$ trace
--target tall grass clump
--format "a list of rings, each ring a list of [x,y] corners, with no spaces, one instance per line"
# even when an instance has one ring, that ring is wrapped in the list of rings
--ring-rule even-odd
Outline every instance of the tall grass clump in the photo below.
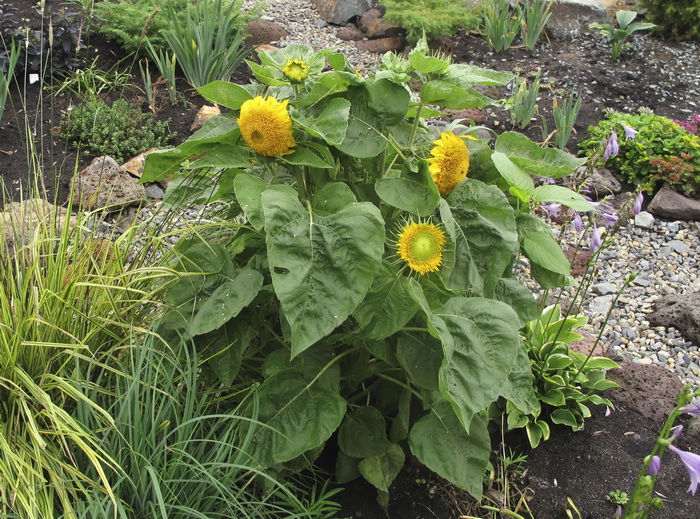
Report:
[[[40,199],[33,199],[8,205],[0,220],[0,516],[33,519],[53,518],[60,514],[68,519],[78,517],[73,508],[76,496],[96,492],[113,501],[114,496],[107,474],[117,469],[115,461],[71,413],[77,405],[89,408],[109,422],[109,415],[77,390],[67,370],[81,361],[98,362],[104,352],[123,344],[147,322],[156,302],[157,285],[150,284],[153,278],[168,273],[139,264],[139,254],[129,264],[129,252],[133,247],[134,232],[127,233],[115,241],[97,239],[87,228],[93,215],[82,212],[72,216]],[[84,458],[91,469],[89,477],[77,463],[78,458]]]
[[[10,85],[14,75],[14,71],[20,56],[20,46],[13,41],[12,42],[5,57],[6,64],[0,61],[0,120],[1,122],[9,92]]]
[[[172,349],[154,335],[149,335],[141,345],[113,351],[115,370],[105,370],[98,366],[91,366],[78,378],[95,381],[86,388],[85,398],[108,410],[114,421],[113,427],[83,401],[77,413],[89,429],[99,431],[100,444],[121,469],[110,471],[109,480],[117,498],[115,503],[102,493],[94,492],[79,502],[80,517],[100,519],[114,515],[125,518],[146,517],[155,519],[216,518],[321,517],[337,508],[329,499],[330,493],[319,495],[312,503],[301,501],[292,490],[252,465],[248,453],[257,426],[255,418],[244,418],[238,409],[242,401],[257,406],[255,394],[246,384],[224,392],[218,387],[211,387],[202,382],[200,363],[204,360],[198,357],[191,344],[181,341]],[[95,468],[86,462],[86,469],[97,477]],[[256,489],[267,486],[267,493]]]

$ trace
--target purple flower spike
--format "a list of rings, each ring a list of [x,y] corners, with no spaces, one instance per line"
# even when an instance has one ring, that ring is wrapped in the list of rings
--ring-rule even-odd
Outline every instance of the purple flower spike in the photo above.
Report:
[[[625,138],[628,139],[634,139],[638,133],[638,131],[629,126],[622,124],[623,130],[624,128]]]
[[[693,415],[700,415],[700,399],[695,398],[687,405],[681,408],[680,411],[686,413]]]
[[[670,445],[668,448],[678,455],[686,468],[689,474],[691,481],[688,491],[694,496],[700,484],[700,455],[678,449],[674,445]]]
[[[660,469],[661,463],[661,459],[657,456],[653,456],[648,466],[648,474],[652,476],[654,476],[658,475]]]
[[[640,213],[642,209],[643,205],[644,199],[643,193],[640,191],[637,196],[635,200],[634,207],[634,214],[636,215]]]
[[[610,210],[605,210],[601,211],[601,215],[603,219],[603,225],[607,228],[613,226],[617,222],[619,218],[615,213]]]
[[[572,222],[573,226],[576,231],[576,232],[580,232],[583,228],[583,221],[580,215],[577,211],[571,209],[570,208],[569,213],[572,217]]]
[[[597,227],[593,226],[591,233],[591,236],[590,251],[593,252],[599,248],[602,244],[602,239],[598,231]]]
[[[543,212],[547,215],[552,218],[556,218],[560,214],[561,210],[561,204],[554,202],[545,202],[540,205]]]
[[[616,156],[619,152],[619,147],[617,134],[615,130],[612,130],[610,137],[607,142],[605,146],[605,150],[603,158],[603,162],[605,162],[612,156]]]
[[[623,509],[621,505],[618,505],[614,515],[614,519],[621,519],[623,514]]]

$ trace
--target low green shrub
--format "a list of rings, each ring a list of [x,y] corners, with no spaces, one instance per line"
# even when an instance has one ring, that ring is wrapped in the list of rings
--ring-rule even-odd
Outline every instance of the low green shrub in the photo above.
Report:
[[[382,0],[380,4],[386,8],[385,19],[390,22],[397,24],[406,29],[406,38],[411,43],[417,42],[424,33],[429,41],[443,36],[450,37],[459,29],[472,29],[478,27],[481,18],[474,9],[470,7],[465,0],[460,0],[456,2],[451,2],[447,0]]]
[[[101,100],[89,100],[73,108],[64,118],[61,123],[61,135],[88,154],[95,155],[108,155],[120,162],[151,148],[164,146],[174,138],[176,134],[169,134],[167,127],[168,121],[156,121],[151,114],[142,112],[125,100],[117,100],[110,106]]]
[[[700,40],[700,1],[696,0],[641,0],[641,6],[646,8],[646,18],[658,25],[653,32],[676,41],[691,40]]]
[[[619,149],[617,154],[610,157],[605,164],[616,176],[650,193],[665,184],[672,189],[694,198],[700,197],[700,137],[689,132],[679,124],[665,117],[656,115],[648,111],[641,111],[636,114],[611,113],[607,119],[600,121],[598,125],[589,127],[590,137],[579,145],[589,156],[599,154],[602,141],[610,139],[613,131],[622,136],[618,140]],[[633,137],[624,137],[625,126],[639,132]]]

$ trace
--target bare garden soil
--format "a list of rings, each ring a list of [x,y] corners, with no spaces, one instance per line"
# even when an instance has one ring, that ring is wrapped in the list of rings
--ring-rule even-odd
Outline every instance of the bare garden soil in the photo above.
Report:
[[[671,43],[647,36],[634,37],[632,46],[618,62],[611,59],[608,44],[598,36],[584,31],[580,35],[555,38],[553,34],[534,53],[519,48],[500,54],[492,53],[478,35],[461,33],[446,45],[456,61],[526,75],[542,67],[542,78],[551,80],[555,88],[542,90],[538,105],[550,128],[552,99],[557,89],[562,93],[576,92],[584,100],[569,147],[573,153],[589,127],[604,117],[604,107],[629,112],[645,106],[664,116],[683,120],[700,111],[700,52],[697,45]],[[610,519],[616,509],[604,497],[614,489],[630,492],[642,462],[654,444],[660,424],[622,406],[606,418],[603,409],[596,409],[582,432],[554,427],[551,439],[531,452],[522,434],[506,435],[506,447],[528,455],[524,474],[513,479],[513,488],[525,493],[532,516],[538,519],[566,519],[567,495],[575,503],[583,519]],[[93,157],[80,155],[56,132],[62,114],[81,99],[70,91],[56,94],[63,72],[46,68],[44,74],[52,88],[26,82],[27,76],[21,76],[21,88],[14,87],[0,127],[0,175],[13,200],[26,195],[35,180],[46,187],[48,195],[64,201],[73,173],[85,167]],[[392,519],[456,519],[464,515],[485,516],[470,498],[410,459],[392,487],[388,512]],[[148,110],[146,98],[142,91],[137,59],[127,55],[116,45],[93,33],[84,33],[83,63],[90,64],[96,56],[99,68],[131,72],[133,85],[109,94],[109,101],[122,97]],[[700,516],[700,497],[687,494],[689,476],[674,454],[666,454],[656,489],[667,505],[653,517],[668,519],[693,519]],[[204,100],[182,82],[180,90],[187,102],[171,105],[162,91],[155,115],[158,120],[169,120],[169,131],[178,133],[176,143],[190,135],[192,122]],[[377,519],[386,516],[374,499],[376,494],[368,484],[358,481],[348,484],[338,498],[343,508],[339,517]],[[475,114],[481,123],[497,131],[512,129],[505,110],[492,107]],[[24,18],[37,28],[41,20],[29,0],[3,0],[17,9],[18,20]],[[526,131],[533,140],[543,141],[541,123],[536,122]],[[27,149],[35,149],[42,161],[38,168],[27,157]],[[233,81],[247,82],[250,76],[243,70]],[[46,0],[47,10],[57,9],[62,2]],[[679,447],[698,451],[700,445],[689,445],[681,439]],[[494,449],[500,444],[500,433],[494,432]],[[323,455],[332,469],[332,451]],[[495,92],[496,97],[508,96],[507,90]],[[522,506],[518,512],[529,518]],[[498,492],[490,493],[498,501]],[[653,393],[642,397],[654,399]]]

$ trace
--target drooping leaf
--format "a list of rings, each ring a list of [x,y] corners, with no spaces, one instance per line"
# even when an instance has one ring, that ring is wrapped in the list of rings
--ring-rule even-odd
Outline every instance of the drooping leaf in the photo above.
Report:
[[[356,203],[344,207],[337,212],[329,215],[310,214],[293,195],[267,190],[262,196],[269,262],[273,285],[291,330],[292,356],[301,352],[332,331],[349,316],[365,296],[381,263],[384,246],[384,224],[378,209],[371,203]]]
[[[514,212],[503,193],[497,187],[487,185],[477,180],[467,178],[456,187],[440,206],[441,218],[454,246],[453,250],[447,249],[445,259],[445,276],[448,287],[458,290],[489,296],[493,293],[497,280],[503,276],[504,271],[518,251],[518,240]]]
[[[551,228],[536,216],[529,214],[520,214],[516,220],[521,249],[531,262],[538,266],[561,276],[570,276],[571,266],[553,235]]]
[[[537,187],[532,193],[533,199],[538,202],[557,202],[580,212],[588,212],[594,210],[594,206],[581,195],[563,186],[545,184]]]
[[[235,110],[239,110],[241,106],[245,101],[253,98],[249,91],[239,85],[225,81],[214,81],[196,89],[207,101]]]
[[[277,158],[281,161],[288,164],[300,166],[307,166],[315,168],[328,169],[332,168],[334,166],[324,161],[324,160],[311,150],[301,145],[297,145],[293,153],[287,155],[283,155]]]
[[[396,444],[392,444],[385,452],[371,457],[367,457],[358,463],[358,467],[361,474],[366,480],[381,492],[388,492],[391,485],[403,466],[405,461],[405,455],[402,448]]]
[[[427,161],[423,160],[416,165],[414,172],[409,168],[405,167],[402,172],[393,171],[375,182],[375,189],[378,195],[383,201],[392,206],[419,216],[428,216],[434,212],[440,201],[440,195],[430,173]]]
[[[397,340],[396,356],[401,366],[406,372],[413,383],[427,390],[434,391],[439,391],[439,371],[444,358],[440,343],[428,334],[424,333],[410,332],[412,333],[402,333]]]
[[[538,310],[536,301],[531,290],[519,280],[514,278],[501,278],[497,281],[494,293],[494,298],[507,304],[513,308],[518,315],[521,325],[538,317]]]
[[[522,414],[536,414],[540,408],[534,389],[534,383],[529,356],[524,346],[517,349],[514,364],[501,390],[501,396],[505,398],[518,408]]]
[[[475,83],[492,86],[504,86],[514,79],[512,74],[485,69],[470,65],[464,64],[452,64],[448,69],[447,77],[458,81],[463,85],[470,85]]]
[[[423,85],[420,92],[420,98],[423,103],[434,105],[449,109],[453,109],[482,108],[491,104],[491,100],[471,88],[467,90],[461,87],[444,80],[432,80]]]
[[[294,459],[302,454],[323,444],[339,426],[345,413],[346,403],[336,392],[306,383],[303,374],[296,370],[291,369],[275,373],[256,389],[256,394],[259,404],[257,412],[257,421],[260,425],[253,425],[256,429],[247,452],[260,467],[265,468]]]
[[[392,445],[386,437],[386,425],[383,415],[377,408],[370,406],[362,406],[348,413],[341,424],[338,434],[338,445],[343,452],[350,456],[360,458],[367,458],[385,453]]]
[[[495,150],[490,157],[496,168],[501,175],[510,185],[529,193],[534,189],[534,183],[528,172],[521,168],[516,164],[504,153]]]
[[[487,466],[490,453],[490,440],[485,420],[479,415],[474,416],[467,431],[457,418],[449,404],[444,403],[433,408],[429,414],[419,420],[413,427],[409,435],[409,445],[413,454],[427,467],[452,483],[466,490],[476,499],[480,499],[483,491],[483,476]]]
[[[250,224],[257,230],[262,230],[264,227],[264,217],[262,213],[262,193],[268,188],[282,192],[286,192],[291,196],[295,196],[296,192],[291,186],[281,185],[269,185],[262,180],[247,173],[241,173],[235,177],[233,182],[235,195],[237,200]]]

